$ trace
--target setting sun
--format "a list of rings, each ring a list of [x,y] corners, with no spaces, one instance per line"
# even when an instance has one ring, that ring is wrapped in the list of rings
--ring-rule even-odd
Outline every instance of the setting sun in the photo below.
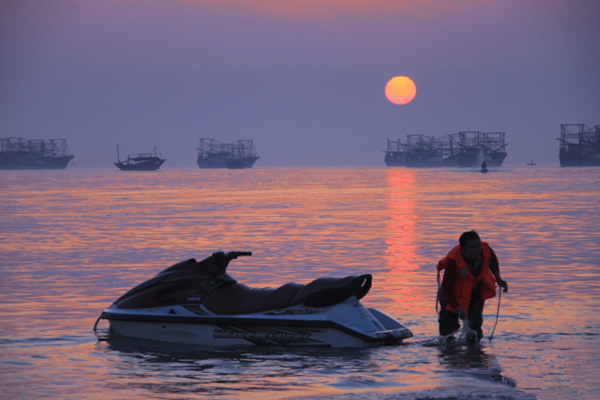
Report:
[[[416,95],[416,86],[414,82],[409,78],[404,76],[396,76],[388,81],[385,87],[385,94],[388,100],[393,103],[398,105],[402,105],[410,103]]]

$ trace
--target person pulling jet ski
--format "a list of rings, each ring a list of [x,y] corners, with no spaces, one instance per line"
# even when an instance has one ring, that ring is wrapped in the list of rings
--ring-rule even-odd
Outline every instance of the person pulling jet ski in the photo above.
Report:
[[[444,270],[443,278],[438,293],[438,298],[441,308],[439,312],[439,332],[441,336],[449,336],[460,328],[459,319],[475,332],[476,336],[471,340],[479,342],[483,336],[482,326],[483,322],[483,311],[485,300],[495,296],[496,292],[496,283],[507,293],[509,284],[501,278],[498,258],[488,243],[482,242],[476,231],[472,230],[461,234],[458,245],[451,250],[437,265],[438,275],[438,285],[440,280],[440,271]]]

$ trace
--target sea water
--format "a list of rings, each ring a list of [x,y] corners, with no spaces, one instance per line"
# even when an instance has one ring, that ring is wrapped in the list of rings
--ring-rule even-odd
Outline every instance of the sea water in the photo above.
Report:
[[[595,399],[600,391],[597,371],[600,361],[600,169],[539,165],[493,168],[485,175],[474,169],[415,169],[378,167],[316,168],[255,168],[248,170],[163,169],[155,172],[123,172],[111,169],[70,169],[59,171],[0,171],[0,382],[3,399],[174,399],[213,398],[441,399],[454,398],[484,399]],[[228,272],[240,282],[257,287],[276,287],[288,282],[306,283],[318,277],[372,273],[374,286],[362,302],[398,319],[415,333],[403,345],[360,349],[256,348],[213,349],[134,340],[109,334],[107,321],[101,321],[96,332],[91,329],[100,313],[125,291],[173,263],[193,257],[201,259],[216,251],[253,251],[253,256],[232,261]],[[435,308],[436,264],[456,243],[461,231],[476,229],[498,254],[503,278],[509,283],[509,292],[487,301],[482,346],[427,346],[438,337]],[[500,309],[493,340],[488,340],[496,320],[499,299]]]

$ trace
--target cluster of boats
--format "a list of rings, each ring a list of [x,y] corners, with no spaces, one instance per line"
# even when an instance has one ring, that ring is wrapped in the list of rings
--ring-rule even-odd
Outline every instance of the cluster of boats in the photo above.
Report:
[[[418,134],[407,135],[406,141],[399,139],[395,141],[388,139],[384,160],[387,166],[400,166],[418,168],[445,167],[467,167],[471,168],[478,167],[485,163],[490,167],[500,167],[507,155],[506,148],[508,144],[505,141],[505,132],[494,132],[464,131],[453,134],[443,136],[437,139],[435,137]]]
[[[482,166],[481,171],[484,172],[488,169],[483,167],[484,162],[487,167],[500,167],[507,155],[506,149],[505,132],[492,132],[464,131],[436,138],[419,134],[407,135],[405,140],[388,140],[384,160],[387,166],[395,167],[399,166],[408,167],[468,167],[472,168]],[[585,166],[600,166],[600,124],[589,128],[584,124],[561,124],[561,129],[559,153],[560,167]],[[532,160],[527,166],[533,166],[537,164]]]
[[[484,162],[487,167],[500,167],[507,156],[505,136],[505,132],[463,131],[438,138],[417,134],[407,135],[405,140],[388,140],[384,160],[386,166],[421,167],[480,167]],[[74,157],[69,151],[65,139],[37,140],[10,138],[0,138],[0,169],[64,169]],[[573,166],[600,166],[600,124],[590,128],[583,124],[561,124],[559,155],[560,165],[564,167]],[[252,140],[239,140],[228,143],[222,143],[212,138],[201,138],[198,149],[197,164],[200,169],[209,168],[246,169],[251,167],[260,158]],[[151,171],[159,169],[166,160],[155,148],[153,152],[128,154],[122,161],[117,144],[117,160],[114,164],[122,171]],[[526,165],[536,165],[533,161]]]
[[[198,149],[198,154],[197,163],[199,168],[215,168],[244,169],[251,168],[259,158],[258,154],[252,140],[239,140],[229,143],[222,143],[212,138],[201,138]],[[162,158],[161,154],[156,152],[156,147],[154,147],[154,153],[137,153],[129,154],[124,161],[120,160],[119,149],[117,144],[117,154],[118,160],[115,164],[120,170],[127,171],[155,171],[167,160]]]
[[[38,140],[28,140],[21,138],[0,138],[0,169],[65,169],[67,165],[74,157],[70,152],[64,139]],[[199,145],[197,163],[200,168],[218,168],[241,169],[251,168],[259,158],[258,154],[252,140],[239,140],[229,143],[223,143],[211,138],[202,138]],[[153,152],[137,153],[130,153],[122,160],[120,155],[119,146],[117,143],[117,161],[113,164],[123,171],[156,171],[166,160],[157,150],[155,145]]]

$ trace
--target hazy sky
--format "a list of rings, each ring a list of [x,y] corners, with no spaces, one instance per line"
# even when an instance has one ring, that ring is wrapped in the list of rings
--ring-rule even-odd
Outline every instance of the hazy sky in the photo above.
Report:
[[[558,138],[561,123],[600,124],[600,0],[383,0],[119,0],[0,0],[0,137],[23,137],[29,139],[66,138],[77,167],[112,167],[118,142],[124,152],[148,151],[156,144],[167,160],[162,168],[195,166],[198,140],[208,136],[224,142],[252,138],[261,157],[255,166],[334,165],[382,165],[386,139],[405,138],[407,134],[443,135],[468,130],[506,133],[509,155],[505,164],[520,165],[531,160],[558,164]],[[390,103],[383,94],[386,82],[397,74],[411,77],[417,86],[417,97],[403,107]]]

